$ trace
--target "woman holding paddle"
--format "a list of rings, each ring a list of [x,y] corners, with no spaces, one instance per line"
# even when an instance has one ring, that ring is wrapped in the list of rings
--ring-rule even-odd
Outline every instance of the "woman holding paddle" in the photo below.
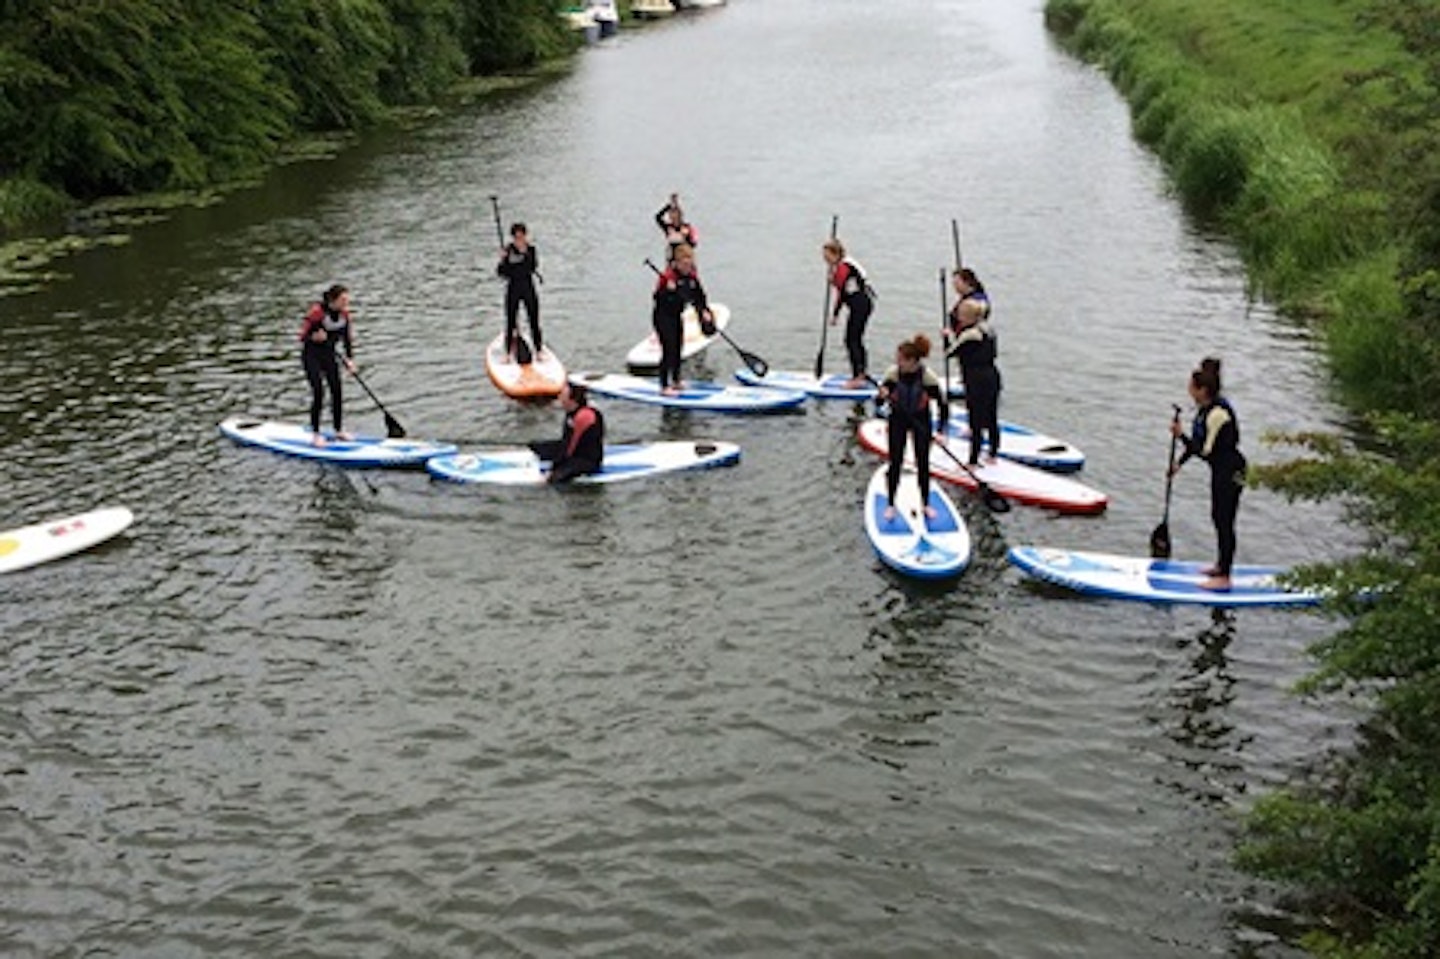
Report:
[[[832,237],[822,245],[822,254],[829,268],[831,283],[837,293],[829,321],[831,325],[837,325],[842,307],[848,311],[845,340],[851,368],[851,379],[844,384],[847,389],[859,389],[867,383],[868,358],[863,339],[866,327],[874,306],[874,290],[870,285],[863,270],[855,260],[847,256],[844,244],[837,237]]]
[[[655,222],[664,234],[668,245],[667,262],[673,262],[679,246],[686,245],[693,250],[698,244],[698,232],[694,226],[685,221],[678,194],[672,192],[667,203],[655,215]]]
[[[357,372],[353,359],[353,328],[349,311],[349,291],[344,285],[334,284],[323,292],[321,299],[312,305],[304,316],[298,338],[302,344],[302,363],[312,394],[310,421],[313,446],[324,446],[329,441],[321,434],[319,424],[327,386],[330,392],[332,423],[336,438],[348,440],[353,437],[342,429],[342,394],[339,364],[340,360],[353,375]],[[344,357],[339,356],[335,347],[342,344],[344,348]]]
[[[988,443],[990,460],[999,455],[1001,439],[998,417],[998,402],[1001,389],[1001,376],[996,364],[997,347],[995,335],[986,318],[989,311],[989,300],[974,296],[972,291],[957,302],[950,315],[950,325],[946,332],[949,355],[954,356],[960,364],[971,436],[968,465],[978,465],[982,445]],[[956,270],[956,288],[966,285],[959,276],[969,270]]]
[[[888,503],[884,516],[887,521],[895,517],[894,500],[902,473],[907,442],[913,438],[914,457],[925,516],[933,519],[937,513],[929,504],[930,477],[929,454],[934,427],[932,405],[937,409],[941,425],[949,420],[948,400],[940,380],[922,361],[931,351],[931,342],[924,334],[918,334],[898,345],[895,364],[886,371],[877,391],[877,402],[888,403],[888,464],[887,481]]]
[[[661,357],[658,374],[661,393],[666,396],[675,396],[685,387],[680,377],[681,356],[684,336],[683,312],[687,306],[693,306],[702,329],[708,335],[714,332],[713,317],[709,308],[705,292],[695,269],[693,248],[683,243],[675,248],[673,261],[658,277],[653,296],[652,326],[661,346]]]
[[[505,348],[511,359],[519,358],[522,363],[528,363],[528,350],[520,350],[518,323],[519,305],[524,304],[531,333],[534,353],[539,354],[543,348],[535,279],[538,274],[538,256],[536,248],[528,241],[528,231],[525,223],[517,222],[510,227],[511,241],[501,249],[497,273],[507,281],[505,300]]]
[[[1176,417],[1171,424],[1171,432],[1184,448],[1180,458],[1169,470],[1171,477],[1194,455],[1209,463],[1211,470],[1211,514],[1217,535],[1218,558],[1216,564],[1205,571],[1210,577],[1200,583],[1201,588],[1223,591],[1231,588],[1231,571],[1237,544],[1235,525],[1240,498],[1246,478],[1247,462],[1239,448],[1240,438],[1238,419],[1233,408],[1221,391],[1220,360],[1206,357],[1189,377],[1188,391],[1197,408],[1188,436]]]

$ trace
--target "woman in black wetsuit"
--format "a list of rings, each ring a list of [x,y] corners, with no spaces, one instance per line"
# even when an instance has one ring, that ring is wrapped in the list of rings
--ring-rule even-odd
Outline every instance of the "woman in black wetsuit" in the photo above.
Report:
[[[930,477],[929,454],[934,425],[932,421],[932,403],[943,425],[949,418],[948,401],[939,378],[922,363],[932,347],[930,341],[924,334],[917,334],[911,339],[903,342],[897,347],[896,364],[886,371],[877,392],[877,401],[889,404],[888,433],[887,508],[884,515],[887,520],[895,516],[894,499],[902,473],[907,441],[913,439],[914,457],[925,516],[933,519],[937,512],[929,504]]]
[[[1001,378],[996,363],[997,348],[995,335],[986,318],[988,314],[988,301],[968,295],[956,303],[951,313],[950,329],[946,331],[949,352],[960,364],[971,436],[968,464],[973,466],[978,464],[982,445],[988,445],[991,460],[999,455],[1001,439],[998,417],[998,402],[1001,389]]]
[[[673,263],[659,275],[653,295],[652,325],[661,346],[662,354],[658,373],[661,393],[669,397],[678,394],[684,385],[680,377],[681,357],[684,333],[682,314],[686,306],[694,306],[702,328],[708,336],[715,329],[704,289],[695,270],[693,250],[686,244],[676,247]]]
[[[354,373],[356,368],[353,359],[353,326],[349,312],[349,292],[345,286],[336,283],[326,290],[319,301],[313,304],[304,316],[298,338],[302,343],[302,365],[311,389],[310,425],[313,445],[323,446],[329,441],[321,434],[319,424],[327,385],[330,392],[333,430],[337,439],[347,440],[353,437],[342,429],[343,404],[339,363],[341,359],[349,371]],[[340,357],[335,348],[343,344],[344,356]]]
[[[1220,360],[1206,357],[1190,376],[1188,391],[1197,408],[1188,436],[1177,420],[1171,422],[1171,433],[1184,445],[1184,452],[1171,470],[1173,476],[1191,456],[1197,456],[1209,463],[1211,470],[1211,514],[1217,535],[1218,556],[1216,564],[1206,570],[1209,577],[1200,584],[1202,588],[1223,591],[1231,588],[1231,574],[1237,543],[1235,526],[1240,498],[1246,480],[1247,460],[1239,449],[1240,437],[1238,419],[1232,406],[1221,393]]]
[[[501,251],[497,273],[507,280],[505,303],[506,324],[504,341],[507,353],[513,360],[518,354],[523,361],[525,352],[517,347],[519,305],[524,304],[530,328],[534,354],[539,354],[543,348],[535,279],[538,273],[538,257],[536,247],[529,242],[525,223],[516,222],[509,228],[512,239]]]
[[[845,341],[851,369],[851,378],[845,384],[847,388],[858,389],[867,383],[868,358],[863,338],[868,321],[873,311],[875,293],[859,263],[847,256],[844,244],[836,238],[831,238],[822,245],[822,254],[829,267],[831,282],[837,292],[830,318],[831,325],[837,325],[841,309],[847,309]]]

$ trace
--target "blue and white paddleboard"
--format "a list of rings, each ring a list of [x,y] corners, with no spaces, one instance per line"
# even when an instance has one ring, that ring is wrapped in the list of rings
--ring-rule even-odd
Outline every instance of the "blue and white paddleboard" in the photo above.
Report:
[[[110,507],[0,532],[0,573],[14,572],[82,551],[116,536],[134,522],[133,512],[123,507]]]
[[[348,440],[338,439],[330,432],[322,433],[327,442],[319,446],[313,443],[314,434],[306,427],[298,424],[269,421],[243,416],[232,416],[223,421],[219,428],[225,435],[242,444],[258,446],[278,453],[352,467],[397,467],[422,465],[430,457],[458,452],[454,444],[422,440],[396,439],[358,435]]]
[[[698,354],[708,347],[728,325],[731,311],[723,303],[710,302],[709,306],[717,333],[705,335],[694,307],[687,307],[682,313],[682,333],[681,356],[682,361]],[[658,370],[662,354],[658,336],[653,332],[634,346],[627,355],[626,362],[628,368],[636,372],[650,372]]]
[[[1031,546],[1016,546],[1007,551],[1010,562],[1032,576],[1088,595],[1165,604],[1190,604],[1220,607],[1259,606],[1314,606],[1322,601],[1318,593],[1287,589],[1278,583],[1276,578],[1287,570],[1281,567],[1237,566],[1232,570],[1232,588],[1223,592],[1200,587],[1206,576],[1203,563],[1162,560]]]
[[[686,387],[674,396],[662,395],[656,379],[624,374],[600,373],[575,373],[570,376],[570,382],[585,385],[592,393],[668,407],[726,413],[764,413],[795,409],[804,403],[806,396],[803,392],[699,381],[688,381]]]
[[[1000,457],[1029,466],[1054,472],[1073,472],[1082,469],[1086,458],[1079,449],[1066,441],[1042,434],[1026,427],[1001,420]],[[947,426],[947,434],[954,449],[964,451],[960,455],[967,457],[971,435],[967,411],[963,408],[952,409],[951,419]]]
[[[816,399],[832,399],[865,402],[874,398],[876,386],[870,382],[859,388],[851,388],[844,385],[851,379],[847,374],[839,373],[818,377],[806,371],[769,369],[764,377],[747,368],[741,368],[735,372],[735,378],[746,385],[799,390]],[[963,397],[964,391],[962,380],[952,377],[948,389],[950,398]]]
[[[680,471],[705,469],[736,464],[740,458],[740,447],[734,443],[715,441],[664,441],[651,443],[606,445],[601,472],[574,478],[573,482],[579,484],[605,484]],[[440,456],[426,460],[426,470],[438,477],[456,482],[504,485],[542,485],[547,482],[550,464],[542,461],[529,449],[509,449]]]
[[[865,493],[864,522],[867,535],[881,561],[901,573],[919,578],[936,579],[959,575],[969,563],[971,550],[970,538],[962,517],[937,483],[932,484],[929,494],[929,504],[938,514],[932,519],[924,515],[916,471],[908,468],[902,472],[895,499],[895,515],[886,520],[887,496],[887,466],[881,465],[872,476]]]

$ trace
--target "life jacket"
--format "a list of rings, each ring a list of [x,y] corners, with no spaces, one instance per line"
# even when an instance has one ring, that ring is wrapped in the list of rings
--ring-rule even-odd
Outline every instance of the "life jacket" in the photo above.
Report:
[[[350,317],[348,311],[338,311],[327,308],[323,302],[317,301],[311,305],[304,318],[298,337],[307,348],[316,349],[334,349],[339,341],[344,341],[349,354],[350,328]],[[324,343],[315,343],[310,338],[317,328],[325,330],[327,337]]]
[[[580,461],[598,467],[602,464],[603,456],[605,427],[603,414],[598,409],[587,404],[566,415],[562,433],[562,455],[565,461]],[[575,417],[583,410],[589,410],[594,416],[594,423],[576,438],[575,434]]]
[[[836,267],[836,279],[834,283],[841,301],[845,303],[862,294],[874,299],[877,295],[873,287],[869,282],[864,270],[857,261],[848,256],[839,261]],[[839,277],[840,266],[846,266],[844,278]]]

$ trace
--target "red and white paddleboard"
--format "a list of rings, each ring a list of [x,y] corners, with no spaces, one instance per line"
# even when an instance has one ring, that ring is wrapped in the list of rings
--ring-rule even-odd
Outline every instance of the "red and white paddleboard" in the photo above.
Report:
[[[112,507],[0,532],[0,573],[13,572],[79,552],[115,536],[130,526],[134,519],[132,512],[124,507]]]
[[[954,443],[946,446],[955,458],[933,444],[930,455],[931,476],[972,489],[978,489],[981,480],[998,494],[1020,503],[1075,514],[1095,514],[1103,512],[1108,507],[1108,495],[1069,478],[1004,459],[985,461],[967,471],[960,465],[968,453],[968,443]],[[863,447],[882,456],[888,456],[887,420],[871,419],[862,423],[857,430],[858,439]],[[913,454],[907,445],[906,466],[914,467]]]

